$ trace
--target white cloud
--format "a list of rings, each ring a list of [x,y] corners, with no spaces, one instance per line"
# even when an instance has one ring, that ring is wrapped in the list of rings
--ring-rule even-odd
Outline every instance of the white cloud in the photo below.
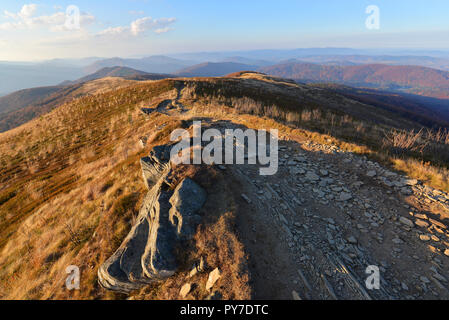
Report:
[[[0,30],[28,29],[39,27],[48,27],[50,31],[58,32],[59,31],[67,31],[68,29],[64,26],[66,21],[66,12],[60,11],[50,15],[35,16],[37,9],[37,4],[25,4],[18,13],[12,13],[4,10],[4,16],[15,21],[11,22],[6,22],[0,25]],[[89,24],[95,21],[95,17],[89,14],[80,14],[80,22],[81,26]]]
[[[56,26],[63,25],[66,19],[66,14],[62,12],[58,12],[51,15],[47,16],[44,15],[29,19],[26,23],[30,26],[38,26],[40,25],[45,26]]]
[[[177,20],[174,18],[167,18],[153,19],[150,17],[146,17],[138,19],[137,20],[131,23],[131,33],[135,36],[139,35],[139,34],[151,29],[155,29],[160,30],[161,28],[165,28],[169,25],[175,22]]]
[[[101,31],[96,35],[119,35],[127,33],[129,31],[129,27],[111,27]]]
[[[35,4],[25,4],[18,13],[14,13],[4,10],[4,14],[7,18],[11,18],[17,20],[19,19],[26,20],[33,16],[35,13],[37,9],[37,5]]]
[[[96,34],[100,36],[105,35],[130,35],[137,36],[146,32],[146,31],[153,30],[154,32],[159,34],[167,32],[174,28],[168,26],[172,24],[176,21],[176,18],[166,18],[154,19],[150,17],[144,17],[131,22],[130,26],[123,26],[108,28]]]
[[[166,27],[164,28],[159,28],[155,30],[155,33],[160,34],[168,32],[174,29],[171,27]]]
[[[14,23],[7,22],[5,23],[0,24],[0,30],[9,31],[7,30],[12,30],[18,28],[18,25]]]
[[[35,4],[27,4],[23,6],[21,10],[18,14],[18,16],[25,20],[28,19],[34,15],[37,9],[37,5]]]

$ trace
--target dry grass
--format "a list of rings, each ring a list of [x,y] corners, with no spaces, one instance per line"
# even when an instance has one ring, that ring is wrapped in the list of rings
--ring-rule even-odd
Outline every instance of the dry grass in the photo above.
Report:
[[[4,165],[0,171],[0,223],[2,227],[0,231],[0,299],[114,299],[127,297],[101,289],[97,282],[97,268],[116,250],[130,229],[146,190],[142,181],[139,160],[155,145],[168,142],[172,130],[183,125],[179,120],[163,115],[153,115],[149,120],[138,111],[142,100],[149,101],[153,95],[172,90],[171,83],[163,81],[155,84],[141,84],[133,88],[118,90],[115,94],[105,93],[90,97],[85,97],[65,105],[42,117],[0,136],[1,161]],[[65,267],[76,264],[81,270],[81,290],[70,292],[63,286],[66,278]],[[178,175],[195,177],[206,189],[210,187],[208,176],[197,172],[179,170]],[[226,258],[237,259],[242,256],[237,238],[229,229],[229,244],[235,255]],[[243,297],[246,289],[243,275],[241,286],[227,291],[235,297]],[[138,137],[148,136],[148,144],[143,150],[138,142]],[[231,218],[227,217],[224,221],[230,223]],[[36,168],[30,171],[30,164]]]
[[[427,184],[435,188],[446,191],[449,191],[449,170],[443,168],[439,168],[432,166],[428,163],[420,161],[413,159],[398,159],[396,158],[392,160],[395,169],[404,172],[409,176],[423,181]]]
[[[386,133],[385,132],[384,146],[391,148],[398,153],[406,153],[407,151],[411,151],[418,152],[422,153],[429,143],[430,142],[423,139],[423,129],[417,132],[411,131],[399,131],[393,129]]]
[[[167,142],[169,133],[175,128],[183,126],[183,121],[159,113],[148,118],[140,114],[139,108],[159,95],[173,90],[175,81],[167,80],[130,86],[111,92],[99,93],[72,101],[33,121],[0,135],[0,299],[109,299],[126,297],[102,290],[97,283],[97,269],[118,247],[130,229],[146,190],[141,177],[139,158],[147,154],[152,146]],[[198,115],[230,119],[251,128],[279,128],[281,137],[335,144],[346,151],[369,155],[433,186],[449,192],[449,171],[438,164],[438,159],[443,163],[445,151],[447,156],[447,132],[424,132],[420,139],[429,139],[428,150],[437,150],[423,159],[409,150],[399,158],[383,150],[382,132],[387,128],[366,123],[341,114],[329,112],[312,105],[305,105],[296,111],[290,104],[285,109],[272,96],[266,105],[259,104],[255,98],[241,96],[224,101],[201,99],[197,96],[193,104]],[[233,227],[235,209],[231,206],[216,208],[216,204],[232,203],[231,197],[215,201],[215,207],[206,207],[205,213],[218,214],[201,227],[186,262],[205,257],[209,270],[220,266],[224,275],[217,285],[225,293],[225,298],[247,298],[250,293],[244,263],[244,252]],[[182,272],[164,286],[148,288],[135,298],[176,298],[186,276]],[[81,267],[81,290],[70,292],[64,288],[65,268],[72,263]],[[176,177],[191,176],[210,191],[216,186],[207,179],[213,172],[204,175],[188,168],[179,168]],[[207,274],[202,274],[193,279],[199,286],[190,298],[204,298],[207,293],[201,290]],[[137,142],[142,135],[148,138],[148,145],[143,149]],[[210,192],[225,197],[227,192]]]
[[[98,288],[96,280],[98,267],[119,245],[131,226],[132,218],[136,213],[145,190],[141,176],[139,158],[150,150],[139,147],[137,137],[150,134],[159,123],[165,122],[172,127],[172,121],[161,115],[149,121],[138,110],[137,103],[172,88],[168,81],[155,84],[140,84],[133,87],[82,98],[67,104],[40,118],[0,135],[0,182],[0,299],[15,299],[79,298],[84,299],[115,297]],[[72,263],[81,267],[83,290],[70,293],[63,287],[66,267]]]
[[[440,128],[437,130],[426,129],[426,138],[432,141],[444,144],[449,145],[449,129],[444,129]]]
[[[182,165],[174,168],[171,178],[174,184],[179,183],[184,177],[190,177],[208,191],[208,200],[200,213],[203,217],[203,222],[198,228],[193,240],[179,248],[180,263],[181,267],[179,272],[162,283],[153,286],[149,286],[132,295],[134,299],[161,299],[165,300],[180,299],[179,292],[182,286],[186,283],[192,284],[192,290],[186,299],[204,300],[212,293],[218,291],[222,299],[229,300],[251,299],[251,289],[249,285],[249,278],[246,255],[243,246],[236,233],[235,222],[235,200],[228,185],[224,184],[222,174],[212,167],[204,166]],[[211,292],[204,289],[210,272],[216,268],[220,268],[221,276]],[[205,263],[205,270],[190,278],[189,273],[202,258]]]
[[[447,183],[449,175],[449,158],[445,161],[449,154],[447,146],[433,140],[422,131],[418,134],[414,132],[403,132],[404,138],[398,139],[402,144],[396,144],[409,147],[401,150],[399,154],[391,145],[385,146],[386,141],[379,138],[386,130],[380,127],[367,125],[362,122],[355,121],[346,116],[342,117],[336,116],[332,117],[335,125],[333,129],[329,126],[325,133],[312,129],[303,121],[301,125],[279,120],[275,120],[270,117],[264,117],[238,113],[232,108],[208,104],[204,105],[199,104],[195,108],[195,114],[228,119],[254,129],[265,129],[269,128],[278,129],[281,138],[293,138],[299,141],[311,141],[323,144],[334,144],[344,151],[364,155],[390,168],[422,181],[429,186],[449,192],[449,184]],[[306,119],[312,119],[312,112],[306,112]],[[426,157],[434,160],[434,164],[428,160],[422,160]],[[320,120],[310,120],[316,125]],[[366,135],[357,135],[357,131]],[[401,139],[404,139],[407,143],[402,143]],[[423,152],[416,152],[424,148]],[[399,132],[395,130],[392,134]]]
[[[400,167],[399,171],[412,175],[433,187],[449,191],[446,183],[442,182],[449,171],[449,130],[441,128],[434,130],[422,127],[412,130],[400,130],[387,124],[391,119],[384,123],[371,122],[350,116],[307,101],[299,102],[287,96],[277,95],[275,90],[250,90],[241,83],[224,85],[222,79],[203,81],[196,86],[188,85],[184,95],[189,104],[195,104],[195,111],[197,115],[224,117],[230,114],[234,115],[233,119],[237,119],[245,115],[251,115],[253,120],[257,122],[259,118],[270,118],[289,127],[303,129],[299,135],[306,136],[310,139],[317,139],[324,143],[331,137],[337,145],[344,146],[345,150],[356,153],[367,154],[374,159],[397,170],[396,163],[397,157],[410,165]]]
[[[195,237],[198,255],[206,257],[206,264],[211,267],[209,269],[211,272],[215,267],[219,267],[222,274],[221,280],[217,285],[220,292],[222,293],[223,299],[238,299],[236,300],[248,299],[252,296],[248,285],[249,277],[246,268],[246,258],[243,246],[236,236],[234,224],[235,217],[232,212],[228,212],[221,216],[216,223],[206,226],[199,230]]]
[[[221,299],[228,300],[247,300],[251,298],[251,289],[249,285],[249,277],[246,262],[246,258],[243,246],[235,234],[235,229],[233,225],[235,218],[233,212],[226,212],[219,217],[218,220],[202,226],[198,229],[194,239],[195,244],[187,252],[183,246],[184,259],[182,261],[185,265],[184,269],[162,283],[147,287],[131,295],[133,299],[140,300],[173,300],[182,299],[179,294],[180,290],[184,284],[189,283],[192,285],[192,290],[185,299],[194,300],[205,300],[210,294],[218,291]],[[209,273],[217,267],[220,269],[221,276],[211,292],[205,289]],[[202,258],[205,262],[205,270],[189,278],[189,272]]]

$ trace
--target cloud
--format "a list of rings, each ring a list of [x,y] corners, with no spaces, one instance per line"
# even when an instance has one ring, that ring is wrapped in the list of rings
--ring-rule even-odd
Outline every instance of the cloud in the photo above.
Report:
[[[33,16],[35,13],[37,9],[37,5],[35,4],[26,4],[28,5],[24,5],[21,10],[19,14],[18,12],[19,17],[20,17],[25,20]]]
[[[61,13],[55,13],[54,15],[50,16],[44,16],[40,17],[40,22],[45,25],[49,25],[51,31],[56,32],[67,31],[74,30],[72,29],[67,27],[65,23],[66,21],[66,17],[65,13],[61,18]],[[83,26],[88,25],[94,22],[96,18],[92,15],[88,14],[81,14],[80,17],[80,27]]]
[[[153,19],[150,17],[145,17],[143,18],[137,19],[137,20],[131,23],[131,33],[135,36],[139,35],[139,34],[151,29],[161,30],[161,28],[165,28],[169,25],[175,22],[177,20],[174,18],[167,18]]]
[[[66,14],[62,12],[58,12],[51,15],[45,16],[45,15],[32,18],[27,21],[28,26],[59,26],[64,24],[66,19]]]
[[[68,17],[65,12],[61,11],[48,15],[35,16],[37,9],[37,4],[25,4],[18,13],[13,13],[8,11],[4,11],[5,17],[15,21],[0,24],[0,30],[29,29],[40,27],[48,27],[50,31],[58,32],[70,30],[64,26]],[[95,17],[89,14],[80,14],[80,26],[86,25],[95,21]]]
[[[159,34],[167,32],[174,28],[168,27],[175,22],[177,18],[164,18],[154,19],[150,17],[144,17],[136,20],[132,22],[129,26],[125,26],[113,27],[103,30],[96,34],[99,36],[106,35],[127,35],[138,36],[152,29],[155,33]]]
[[[20,19],[25,20],[29,19],[30,17],[34,15],[37,9],[37,5],[35,4],[27,4],[23,6],[20,12],[16,13],[12,13],[8,11],[5,10],[4,13],[6,17],[11,18],[16,20]]]
[[[129,29],[129,27],[110,27],[97,33],[97,35],[119,35],[123,34],[128,33]]]
[[[164,28],[159,28],[154,31],[155,33],[160,34],[168,32],[174,29],[171,27],[166,27]]]
[[[8,22],[0,24],[0,30],[9,31],[7,30],[12,30],[18,28],[18,26],[16,24]]]

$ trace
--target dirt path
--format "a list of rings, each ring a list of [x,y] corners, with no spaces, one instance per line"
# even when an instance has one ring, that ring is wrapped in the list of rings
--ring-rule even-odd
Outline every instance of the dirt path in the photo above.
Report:
[[[441,197],[440,210],[427,211],[436,204],[428,202],[428,197],[423,195],[426,189],[413,181],[405,181],[376,164],[358,156],[342,152],[329,146],[314,145],[283,141],[280,145],[280,170],[275,176],[260,176],[257,165],[230,166],[226,168],[232,175],[236,197],[240,199],[238,229],[248,252],[255,299],[291,299],[293,289],[303,299],[448,299],[449,259],[444,253],[448,245],[448,232],[444,223],[447,198]],[[369,275],[364,273],[369,265],[378,266],[382,282],[379,290],[368,290],[364,282]]]
[[[449,233],[447,226],[449,215],[449,195],[422,185],[416,180],[406,178],[389,171],[363,157],[342,151],[336,146],[315,144],[307,141],[297,142],[293,138],[280,141],[279,151],[280,165],[278,173],[273,176],[260,176],[258,165],[243,165],[221,166],[228,173],[226,182],[232,185],[239,206],[237,228],[248,255],[254,299],[291,299],[294,290],[301,299],[449,299]],[[376,266],[380,272],[380,289],[370,291],[365,284],[367,266]],[[204,120],[205,123],[219,129],[241,126],[226,120]]]

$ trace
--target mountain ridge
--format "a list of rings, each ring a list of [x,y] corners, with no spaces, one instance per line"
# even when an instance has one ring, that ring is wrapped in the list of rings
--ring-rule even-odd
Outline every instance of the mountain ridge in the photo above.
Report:
[[[192,62],[159,55],[160,56],[151,56],[138,59],[136,58],[131,59],[123,58],[115,57],[117,58],[110,58],[97,61],[89,65],[84,68],[84,72],[88,74],[94,73],[106,67],[114,67],[118,66],[123,67],[127,67],[145,72],[152,73],[171,73],[186,67],[194,64]]]
[[[241,63],[233,62],[206,62],[204,63],[198,64],[176,72],[177,75],[187,77],[220,77],[229,74],[241,71],[254,71],[258,69],[258,67]]]
[[[220,78],[181,78],[131,83],[124,87],[80,96],[21,126],[0,135],[0,262],[0,298],[5,299],[237,299],[298,299],[402,299],[410,296],[418,298],[449,297],[445,286],[430,286],[430,277],[449,277],[448,243],[449,199],[448,169],[442,165],[449,162],[448,144],[427,135],[424,128],[417,142],[409,148],[395,144],[395,137],[411,134],[414,138],[422,125],[327,89],[253,72],[240,73]],[[258,164],[168,165],[171,133],[178,128],[193,134],[195,121],[223,136],[228,129],[278,130],[278,171],[272,176],[260,176]],[[388,268],[381,290],[367,291],[361,284],[366,278],[366,267],[380,261]],[[179,201],[180,190],[193,191],[186,182],[192,180],[206,192],[206,202],[186,211],[184,201]],[[81,290],[68,291],[63,285],[67,263],[82,267]],[[137,289],[123,295],[119,283],[139,282]],[[166,272],[151,273],[175,259],[179,262]],[[146,269],[146,275],[162,276],[149,284],[141,272]],[[194,236],[178,244],[178,239],[187,235]],[[157,172],[164,172],[161,180],[154,179]],[[426,290],[416,286],[424,283],[426,278]],[[368,115],[368,121],[358,115]]]
[[[92,74],[73,81],[65,81],[56,86],[31,88],[18,91],[0,98],[0,132],[9,130],[49,111],[63,103],[83,95],[92,94],[101,90],[113,90],[123,86],[131,84],[135,81],[160,80],[177,76],[148,73],[126,67],[116,67],[104,68]]]
[[[63,85],[67,85],[85,82],[108,77],[117,77],[126,79],[131,80],[137,79],[156,80],[160,80],[166,78],[173,77],[172,75],[166,74],[150,73],[134,69],[129,67],[117,66],[103,68],[93,73],[83,77],[74,81],[66,81],[60,84]]]
[[[333,82],[355,86],[371,86],[381,88],[385,88],[419,94],[439,98],[449,98],[449,72],[446,71],[417,66],[394,66],[379,64],[374,64],[351,66],[336,66],[322,65],[310,63],[299,63],[292,62],[258,69],[259,71],[278,76],[292,78],[300,81],[321,82]]]

